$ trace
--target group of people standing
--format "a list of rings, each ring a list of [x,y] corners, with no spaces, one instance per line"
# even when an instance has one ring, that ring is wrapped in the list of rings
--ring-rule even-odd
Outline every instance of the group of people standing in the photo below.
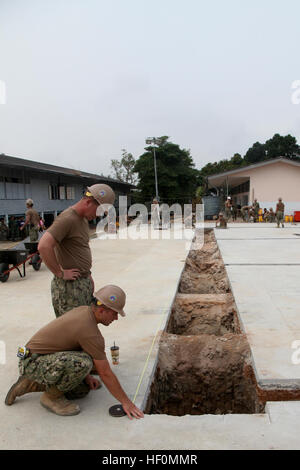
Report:
[[[256,198],[252,205],[248,205],[240,207],[233,204],[230,196],[226,198],[228,199],[225,202],[225,217],[228,222],[231,218],[233,222],[240,216],[244,222],[259,222],[259,217],[261,216],[264,222],[276,222],[278,227],[280,227],[280,223],[284,228],[284,214],[285,206],[281,198],[279,198],[277,203],[275,213],[272,207],[269,210],[265,207],[261,215],[260,213],[260,205]]]

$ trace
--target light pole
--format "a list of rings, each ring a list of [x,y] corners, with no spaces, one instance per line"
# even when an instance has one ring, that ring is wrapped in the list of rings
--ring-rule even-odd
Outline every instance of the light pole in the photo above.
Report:
[[[146,140],[146,144],[149,145],[153,144],[154,157],[154,164],[155,182],[155,188],[156,198],[159,202],[158,189],[157,171],[156,160],[155,147],[154,145],[159,145],[161,141],[157,138],[153,137],[151,138],[147,138]]]

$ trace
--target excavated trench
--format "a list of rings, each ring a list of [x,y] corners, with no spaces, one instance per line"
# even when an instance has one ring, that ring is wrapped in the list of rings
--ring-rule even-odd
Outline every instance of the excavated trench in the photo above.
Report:
[[[178,291],[167,326],[161,337],[156,369],[144,413],[153,414],[167,414],[179,416],[189,414],[262,413],[264,409],[266,398],[259,390],[253,372],[250,348],[246,336],[241,332],[234,301],[225,269],[215,238],[213,230],[205,229],[204,246],[201,251],[190,251],[180,282]]]

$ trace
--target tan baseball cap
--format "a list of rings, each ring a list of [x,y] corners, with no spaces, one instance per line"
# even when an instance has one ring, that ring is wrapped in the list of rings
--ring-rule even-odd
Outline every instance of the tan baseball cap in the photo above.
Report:
[[[27,199],[26,202],[27,205],[31,205],[32,207],[33,203],[33,200],[31,199]]]
[[[115,194],[111,187],[105,184],[96,184],[89,187],[87,187],[87,191],[84,195],[91,196],[97,201],[99,205],[102,204],[113,204],[115,199]]]
[[[106,306],[117,312],[124,317],[125,313],[123,309],[125,305],[126,299],[126,295],[124,291],[120,287],[113,285],[106,285],[97,291],[94,295],[96,298]]]

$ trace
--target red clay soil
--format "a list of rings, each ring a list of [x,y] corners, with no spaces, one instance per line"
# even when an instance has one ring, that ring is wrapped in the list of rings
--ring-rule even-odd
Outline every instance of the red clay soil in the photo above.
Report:
[[[219,338],[213,335],[184,336],[172,335],[165,333],[161,342],[155,380],[152,385],[150,399],[144,412],[149,413],[160,413],[181,416],[187,414],[195,415],[200,414],[251,413],[258,413],[263,411],[264,403],[260,401],[251,378],[245,374],[245,367],[250,365],[251,359],[247,338],[243,335],[226,334]]]
[[[229,332],[236,333],[240,332],[234,300],[230,294],[212,295],[182,294],[178,294],[173,305],[171,317],[166,331],[170,333],[189,335],[208,334],[219,336]]]

